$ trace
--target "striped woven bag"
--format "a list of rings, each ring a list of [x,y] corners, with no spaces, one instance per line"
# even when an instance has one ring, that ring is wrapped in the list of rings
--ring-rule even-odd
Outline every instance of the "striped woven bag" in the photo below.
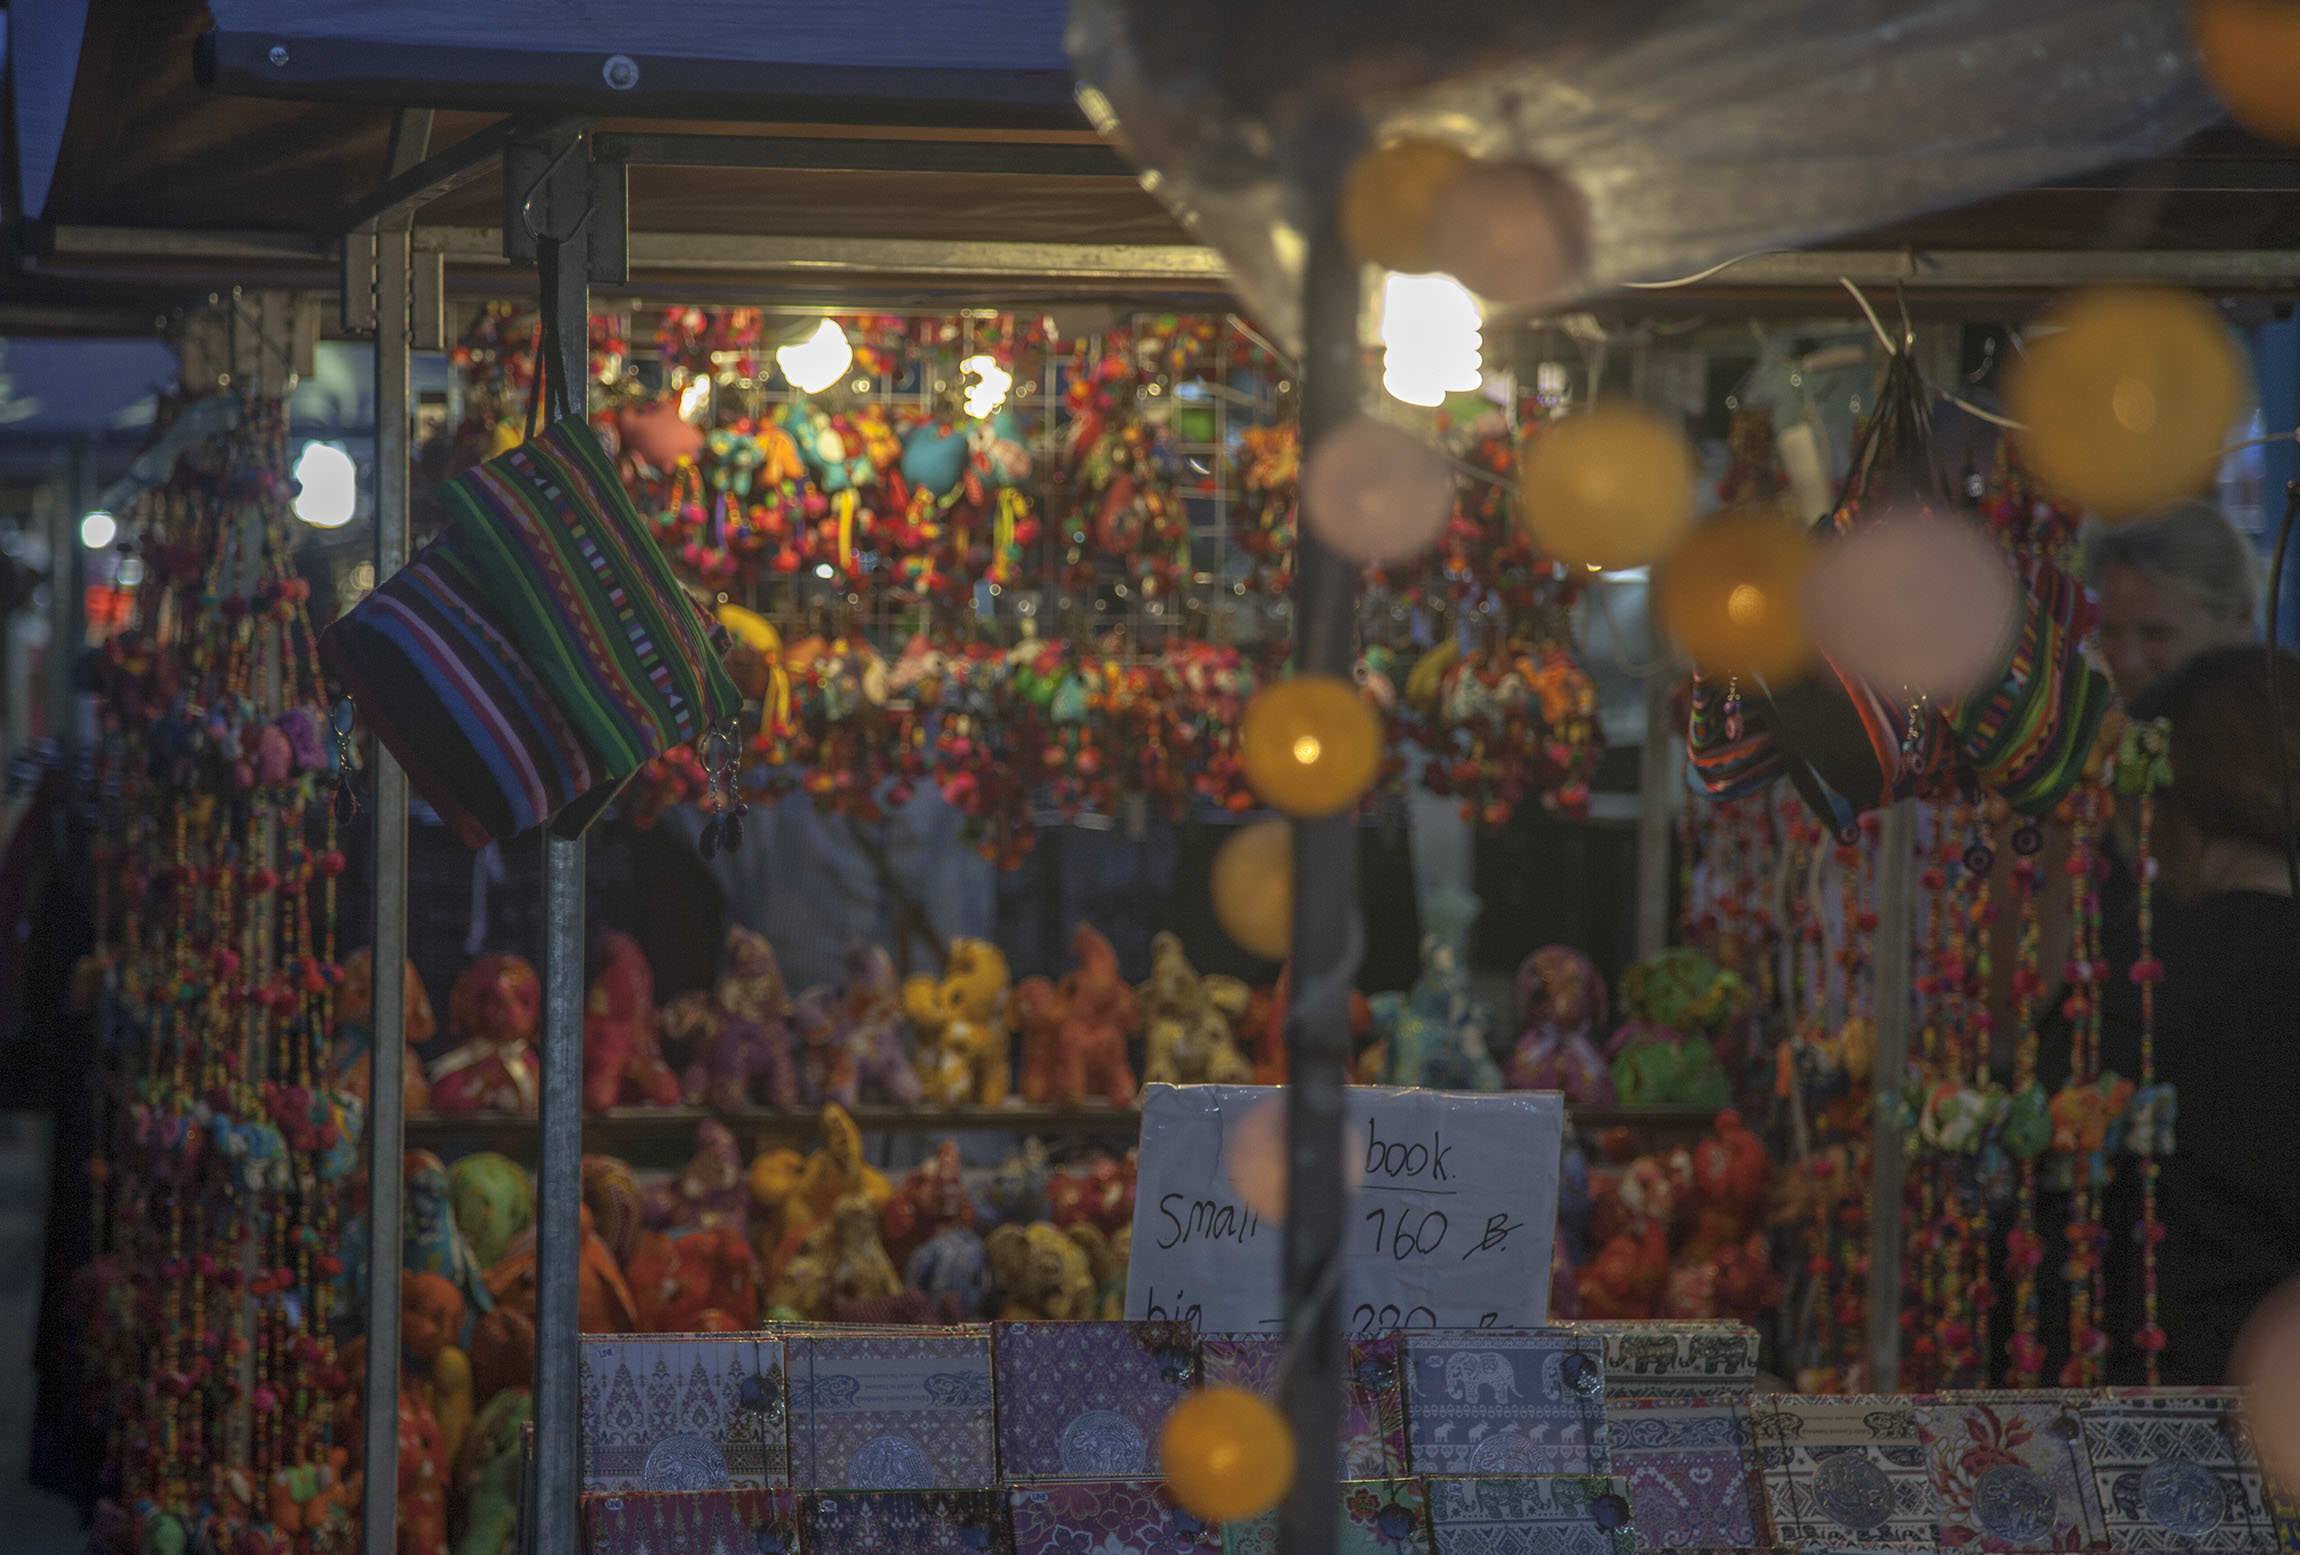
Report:
[[[742,698],[722,665],[726,636],[677,579],[631,504],[607,455],[582,417],[564,416],[519,446],[450,481],[442,496],[452,520],[446,532],[323,635],[320,656],[425,799],[473,846],[547,823],[563,835],[579,834],[644,762],[732,718]]]

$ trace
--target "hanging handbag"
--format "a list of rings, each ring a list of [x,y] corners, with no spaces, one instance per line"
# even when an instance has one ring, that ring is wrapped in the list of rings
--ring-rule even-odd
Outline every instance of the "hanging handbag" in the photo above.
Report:
[[[721,663],[729,641],[701,605],[681,586],[628,498],[611,460],[549,365],[559,361],[557,335],[547,314],[526,441],[448,482],[441,499],[451,517],[447,529],[322,636],[320,659],[424,797],[471,847],[549,824],[559,835],[579,835],[643,763],[734,718],[742,697]],[[542,425],[547,378],[553,419]]]

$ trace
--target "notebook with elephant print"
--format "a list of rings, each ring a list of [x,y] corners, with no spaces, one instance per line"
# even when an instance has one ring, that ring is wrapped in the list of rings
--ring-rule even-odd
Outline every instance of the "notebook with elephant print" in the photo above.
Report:
[[[1079,1322],[1075,1323],[998,1323],[993,1328],[998,1453],[1001,1472],[1009,1483],[1055,1480],[1113,1480],[1155,1475],[1156,1437],[1173,1405],[1200,1379],[1198,1340],[1187,1324],[1167,1322]]]
[[[1610,1400],[1681,1397],[1715,1400],[1751,1395],[1755,1386],[1759,1346],[1756,1330],[1740,1323],[1707,1320],[1642,1320],[1632,1321],[1578,1322],[1566,1325],[1571,1331],[1596,1336],[1604,1350],[1606,1396]]]
[[[1754,1447],[1747,1403],[1735,1398],[1713,1400],[1648,1398],[1607,1401],[1607,1434],[1613,1469],[1628,1494],[1641,1550],[1697,1551],[1759,1548],[1771,1543],[1764,1526],[1762,1492],[1756,1482]]]
[[[1338,1477],[1344,1480],[1385,1480],[1405,1472],[1404,1399],[1398,1371],[1402,1348],[1396,1335],[1350,1343],[1347,1354]],[[1272,1335],[1205,1335],[1199,1342],[1204,1383],[1237,1386],[1275,1402],[1285,1341]]]
[[[1403,1340],[1409,1467],[1421,1475],[1501,1474],[1524,1475],[1605,1473],[1609,1467],[1605,1421],[1602,1349],[1596,1337],[1560,1329],[1410,1333]]]
[[[748,1489],[699,1492],[634,1492],[584,1495],[580,1510],[586,1555],[667,1555],[674,1551],[726,1551],[730,1555],[800,1555],[800,1508],[794,1493],[786,1489]]]
[[[1177,1506],[1161,1480],[1139,1480],[1045,1484],[1008,1491],[1015,1555],[1215,1555],[1224,1548],[1219,1527],[1192,1516]]]
[[[2106,1550],[2107,1535],[2083,1433],[2081,1410],[2087,1394],[2041,1390],[2029,1392],[1943,1393],[1921,1411],[1920,1422],[1939,1510],[1941,1543],[1993,1555]]]
[[[1934,1550],[1939,1544],[1939,1513],[1921,1428],[1922,1410],[1931,1400],[1918,1396],[1855,1395],[1842,1397],[1763,1396],[1751,1400],[1751,1420],[1774,1537],[1781,1547],[1808,1552],[1847,1550]]]
[[[1619,1481],[1599,1474],[1528,1477],[1439,1477],[1426,1482],[1433,1555],[1635,1555],[1639,1547],[1631,1506]]]
[[[970,1489],[990,1486],[996,1477],[991,1349],[987,1331],[941,1333],[883,1329],[874,1334],[813,1332],[787,1338],[791,1483],[805,1490],[899,1490]]]
[[[1372,1481],[1345,1482],[1337,1487],[1341,1503],[1335,1555],[1431,1555],[1425,1482],[1415,1478]],[[1253,1519],[1228,1523],[1222,1529],[1222,1555],[1281,1555],[1278,1512],[1273,1511]]]
[[[2172,1549],[2213,1552],[2270,1548],[2275,1537],[2258,1470],[2241,1425],[2235,1389],[2206,1389],[2182,1392],[2113,1390],[2095,1397],[2082,1408],[2084,1437],[2111,1545],[2117,1551]]]
[[[582,1488],[591,1492],[697,1490],[779,1486],[788,1483],[787,1414],[782,1340],[745,1335],[662,1335],[658,1336],[584,1336],[579,1351],[579,1424]]]
[[[802,1517],[808,1555],[984,1555],[1014,1555],[1005,1496],[993,1490],[971,1491],[828,1492],[804,1498]],[[685,1555],[685,1551],[673,1550],[655,1555]],[[745,1555],[738,1547],[730,1555]]]

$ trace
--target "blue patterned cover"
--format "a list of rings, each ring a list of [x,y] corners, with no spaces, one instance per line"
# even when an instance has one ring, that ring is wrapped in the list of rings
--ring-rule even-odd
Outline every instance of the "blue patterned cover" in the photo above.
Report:
[[[1424,1481],[1416,1479],[1345,1481],[1337,1487],[1341,1502],[1336,1555],[1430,1555],[1432,1548]],[[1278,1512],[1273,1511],[1255,1519],[1230,1523],[1223,1526],[1222,1555],[1280,1555]]]
[[[1015,1555],[1207,1555],[1223,1550],[1219,1528],[1190,1515],[1176,1506],[1161,1480],[1045,1484],[1008,1491]]]
[[[798,1503],[788,1489],[747,1489],[743,1490],[585,1494],[581,1499],[580,1514],[587,1555],[670,1555],[681,1551],[723,1552],[727,1555],[799,1555],[801,1547]]]
[[[582,1489],[589,1492],[696,1490],[773,1486],[788,1483],[781,1341],[757,1336],[657,1335],[653,1336],[584,1336],[579,1351],[579,1434]]]
[[[1431,1478],[1427,1483],[1434,1555],[1635,1555],[1637,1544],[1631,1507],[1620,1481],[1603,1476]]]
[[[996,1479],[991,1351],[987,1331],[940,1333],[885,1329],[870,1335],[803,1333],[788,1338],[788,1385],[791,1408],[791,1483],[812,1490],[911,1490],[988,1488]]]
[[[1196,1336],[1184,1323],[1085,1322],[1081,1323],[1002,1323],[993,1326],[1000,1469],[1009,1485],[1052,1480],[1110,1480],[1154,1476],[1156,1439],[1170,1410],[1201,1375]]]
[[[998,1492],[837,1492],[814,1495],[804,1501],[807,1555],[1012,1555],[1011,1532],[1004,1499]],[[684,1550],[656,1555],[689,1555]],[[712,1555],[705,1549],[692,1555]]]
[[[1474,1474],[1539,1475],[1606,1473],[1609,1467],[1605,1426],[1602,1349],[1596,1337],[1560,1329],[1409,1334],[1406,1338],[1405,1377],[1409,1466],[1417,1475]]]
[[[2083,1409],[2084,1438],[2113,1550],[2253,1551],[2271,1547],[2276,1537],[2264,1500],[2260,1475],[2240,1426],[2235,1389],[2180,1391],[2112,1390],[2098,1396]]]

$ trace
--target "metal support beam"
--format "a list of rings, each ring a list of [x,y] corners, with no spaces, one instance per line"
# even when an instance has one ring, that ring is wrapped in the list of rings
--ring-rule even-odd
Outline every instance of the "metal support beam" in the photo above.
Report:
[[[410,142],[429,146],[433,114],[430,109],[400,110],[395,126],[391,174],[371,193],[343,212],[326,232],[330,236],[371,231],[396,219],[406,227],[419,207],[492,173],[508,145],[516,138],[537,133],[535,126],[521,118],[506,118],[484,128],[438,154],[404,160],[396,154],[401,134],[409,129],[411,116],[420,115],[420,136]]]
[[[888,172],[1047,177],[1100,177],[1134,183],[1136,171],[1105,144],[959,140],[829,139],[682,133],[602,133],[594,138],[594,159],[627,165],[871,173]]]
[[[1875,1031],[1872,1077],[1873,1101],[1866,1322],[1868,1389],[1888,1393],[1897,1388],[1901,1333],[1899,1322],[1905,1228],[1905,1153],[1900,1108],[1913,1014],[1913,938],[1916,930],[1915,803],[1904,799],[1884,813],[1879,834],[1876,879],[1878,923],[1873,964]]]
[[[370,741],[372,864],[372,956],[371,1081],[367,1127],[370,1248],[365,1316],[367,1341],[362,1448],[362,1549],[384,1551],[396,1549],[404,1126],[408,839],[408,787],[404,770],[380,740]],[[394,211],[376,232],[347,239],[347,253],[364,241],[373,260],[373,289],[363,309],[374,328],[374,566],[378,582],[405,566],[410,544],[411,381],[410,358],[412,211]],[[404,110],[395,119],[389,155],[392,174],[422,161],[432,125],[428,110]],[[347,295],[347,314],[362,300]]]
[[[585,965],[585,842],[546,830],[542,846],[545,932],[537,1225],[538,1291],[536,1334],[533,1548],[553,1555],[578,1549],[577,1369],[579,1357],[580,1161],[582,1149],[581,1049]],[[540,146],[522,141],[506,157],[506,219],[543,264],[543,310],[556,327],[559,356],[545,364],[582,410],[588,389],[587,232],[593,218],[588,148],[580,134]]]
[[[1289,1368],[1283,1403],[1297,1448],[1297,1476],[1281,1515],[1281,1549],[1300,1555],[1334,1549],[1338,1514],[1331,1471],[1337,1459],[1344,1364],[1341,1273],[1347,1197],[1343,1164],[1343,1107],[1350,1060],[1348,1001],[1364,946],[1357,883],[1358,826],[1355,812],[1294,823],[1293,993],[1286,1027],[1289,1189],[1283,1247]],[[1306,459],[1357,415],[1362,373],[1359,337],[1361,272],[1340,238],[1337,201],[1328,198],[1309,237],[1304,306],[1308,342],[1303,375],[1302,427]],[[1325,547],[1306,524],[1297,536],[1295,671],[1348,678],[1353,674],[1358,568]]]

